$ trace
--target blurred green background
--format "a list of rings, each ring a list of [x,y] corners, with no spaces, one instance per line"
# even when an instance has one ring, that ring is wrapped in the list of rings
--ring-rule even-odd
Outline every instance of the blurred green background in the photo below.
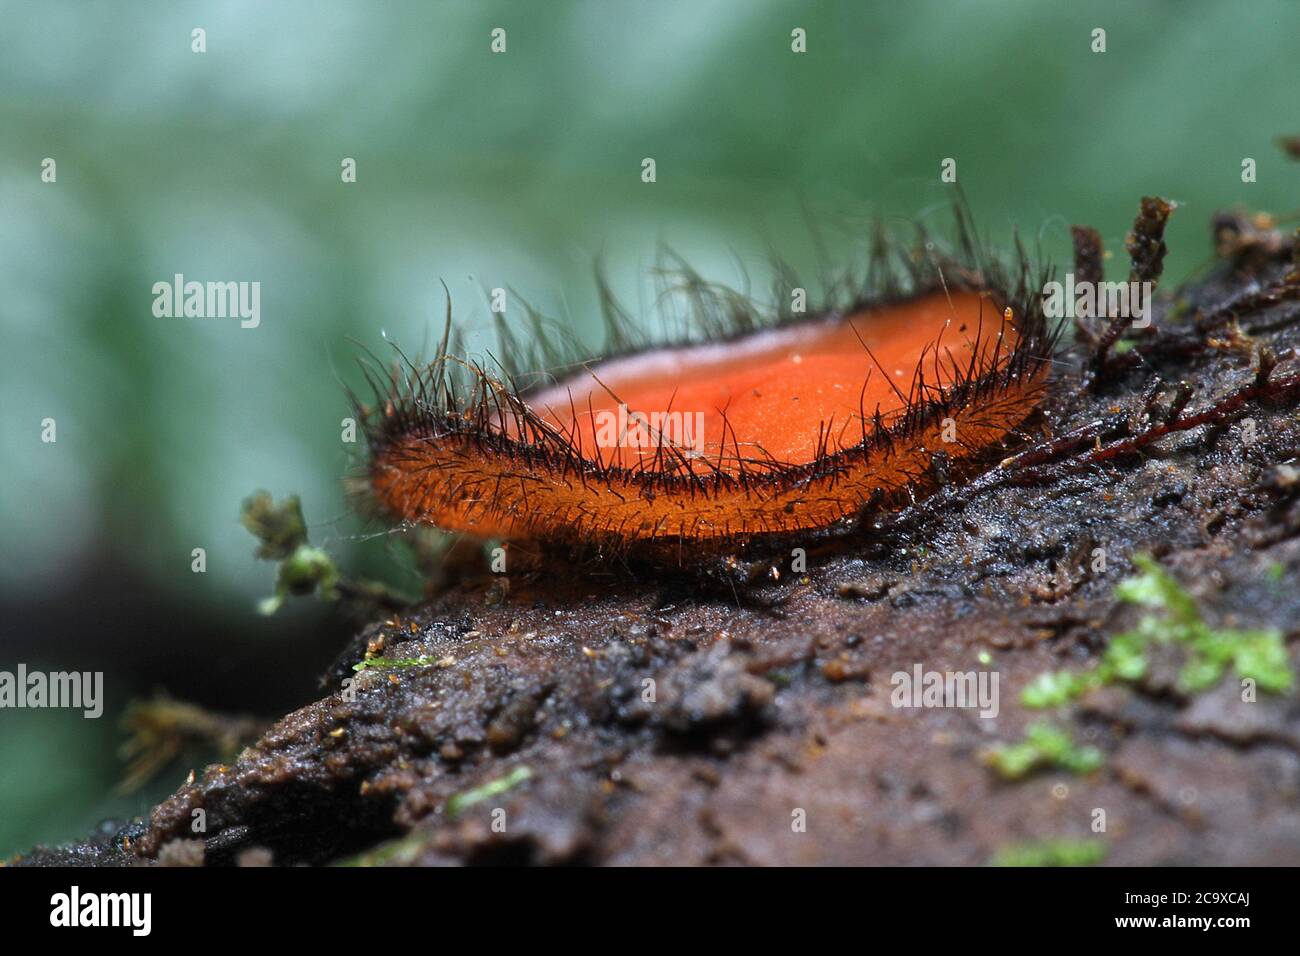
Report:
[[[767,245],[805,268],[817,261],[806,218],[827,224],[935,214],[953,195],[938,179],[941,159],[952,156],[981,231],[1003,242],[1014,225],[1059,263],[1068,251],[1068,223],[1093,223],[1119,255],[1140,194],[1156,192],[1178,200],[1167,275],[1182,276],[1208,257],[1208,216],[1237,202],[1282,213],[1295,208],[1300,176],[1273,141],[1299,129],[1296,59],[1300,4],[1292,2],[762,2],[758,0],[535,2],[53,2],[0,4],[0,446],[4,450],[0,504],[0,668],[105,670],[107,712],[96,722],[69,711],[0,711],[0,855],[78,835],[103,815],[141,813],[204,755],[173,766],[148,792],[115,797],[121,708],[158,687],[217,709],[275,715],[313,699],[315,677],[345,642],[352,625],[314,602],[297,602],[269,621],[253,611],[273,575],[238,522],[239,502],[256,488],[301,493],[313,536],[352,570],[385,568],[404,587],[396,539],[350,517],[341,482],[356,460],[339,435],[358,342],[381,351],[387,339],[418,349],[441,320],[445,279],[472,349],[490,346],[486,288],[510,285],[599,349],[593,259],[604,255],[617,289],[654,324],[644,275],[664,239],[711,279],[737,280],[737,260],[760,275]],[[262,326],[244,331],[235,321],[154,318],[152,285],[180,271],[191,279],[260,281]],[[1241,183],[1242,158],[1258,160],[1258,183]],[[832,262],[855,252],[829,229]],[[58,443],[40,442],[40,421],[57,419]],[[190,572],[193,547],[207,549],[207,574]],[[507,30],[507,53],[489,52],[492,28]],[[657,160],[657,183],[640,182],[642,158]],[[357,183],[340,182],[343,157],[357,160]],[[806,29],[808,53],[791,53],[793,28]],[[191,52],[193,28],[206,29],[207,53]],[[1093,28],[1106,29],[1106,53],[1091,52]],[[44,158],[56,159],[57,183],[40,180]]]

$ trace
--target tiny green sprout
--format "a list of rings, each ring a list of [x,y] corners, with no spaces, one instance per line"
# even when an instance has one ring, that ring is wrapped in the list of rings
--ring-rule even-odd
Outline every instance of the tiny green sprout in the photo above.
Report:
[[[261,542],[254,555],[260,559],[279,561],[273,595],[258,603],[259,612],[268,616],[278,612],[289,595],[303,596],[317,593],[328,602],[345,598],[365,601],[396,610],[410,605],[410,600],[379,583],[344,579],[332,557],[324,550],[310,545],[299,497],[293,494],[277,505],[267,491],[259,491],[244,501],[241,511],[241,523]]]
[[[291,495],[277,506],[269,492],[259,491],[244,501],[241,511],[241,521],[247,530],[261,542],[255,554],[259,559],[280,561],[288,558],[298,547],[307,543],[308,535],[298,495]]]
[[[1119,599],[1164,613],[1144,615],[1135,629],[1114,635],[1097,665],[1086,672],[1050,672],[1039,675],[1021,692],[1022,703],[1031,708],[1058,707],[1095,689],[1117,681],[1134,682],[1147,672],[1146,650],[1152,642],[1183,646],[1188,656],[1177,681],[1181,689],[1192,694],[1216,685],[1229,667],[1242,678],[1253,678],[1261,689],[1275,693],[1289,690],[1294,680],[1281,632],[1275,629],[1257,630],[1215,629],[1208,624],[1193,597],[1150,556],[1140,555],[1133,558],[1141,573],[1123,581],[1115,589]]]
[[[1075,744],[1068,733],[1045,722],[1032,724],[1027,730],[1025,740],[1016,744],[998,746],[985,754],[985,761],[1005,779],[1020,779],[1039,767],[1052,766],[1078,773],[1089,773],[1099,768],[1103,762],[1103,756],[1097,748],[1088,746],[1081,747]]]
[[[339,575],[337,567],[326,551],[304,544],[279,563],[274,595],[259,602],[259,612],[268,616],[277,612],[289,595],[310,595],[318,589],[323,597],[329,600],[336,600]]]
[[[258,491],[244,502],[241,511],[241,523],[261,542],[254,555],[261,559],[279,561],[274,594],[259,603],[259,612],[268,616],[277,612],[289,595],[308,595],[318,591],[327,600],[337,600],[340,574],[331,557],[324,551],[309,544],[307,531],[299,497],[293,494],[277,505],[267,491]]]
[[[1011,845],[1000,849],[990,861],[990,865],[1000,867],[1043,867],[1086,866],[1099,864],[1106,858],[1107,845],[1098,840],[1071,840],[1057,839]]]
[[[991,664],[993,659],[991,654],[986,650],[982,650],[978,653],[977,658],[978,662],[983,666],[987,667]]]
[[[426,846],[427,835],[416,830],[404,836],[381,844],[356,856],[344,859],[333,865],[341,867],[374,867],[398,865],[409,865],[415,861]]]
[[[392,659],[380,658],[367,659],[354,664],[352,669],[357,672],[369,669],[380,669],[403,668],[430,666],[438,666],[442,665],[442,660],[428,655],[422,655],[415,658]]]
[[[1280,582],[1285,575],[1285,567],[1281,562],[1275,561],[1270,563],[1267,570],[1267,576],[1270,582],[1275,583]]]
[[[524,764],[515,768],[505,776],[493,780],[479,787],[454,795],[447,801],[446,810],[449,817],[454,818],[467,808],[482,801],[503,794],[533,777],[531,769]]]

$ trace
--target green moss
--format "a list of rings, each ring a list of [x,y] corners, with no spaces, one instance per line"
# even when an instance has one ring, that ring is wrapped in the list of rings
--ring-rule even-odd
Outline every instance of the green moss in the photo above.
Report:
[[[455,818],[468,807],[487,799],[503,794],[531,778],[533,774],[530,768],[525,765],[520,765],[504,776],[493,780],[479,787],[454,795],[447,801],[446,808],[448,816]]]
[[[358,672],[369,669],[408,668],[412,667],[435,666],[440,665],[440,659],[426,654],[415,658],[375,658],[363,660],[353,665],[353,670]]]
[[[1188,656],[1179,677],[1179,688],[1192,694],[1216,685],[1229,667],[1242,678],[1252,678],[1262,690],[1276,693],[1288,690],[1294,681],[1282,635],[1277,629],[1257,630],[1219,629],[1209,626],[1192,596],[1151,557],[1139,555],[1134,560],[1141,573],[1118,584],[1115,594],[1122,600],[1160,612],[1143,616],[1135,629],[1114,635],[1097,666],[1085,672],[1049,672],[1040,675],[1025,688],[1020,698],[1028,708],[1058,707],[1096,688],[1117,681],[1136,681],[1146,674],[1146,649],[1153,643],[1180,645]]]
[[[425,846],[426,834],[414,832],[395,840],[389,841],[357,855],[340,861],[333,865],[345,867],[372,867],[409,864],[415,861]]]
[[[340,861],[335,865],[353,867],[368,867],[409,864],[415,861],[426,846],[427,833],[412,832],[400,838],[382,844],[353,857]],[[470,806],[505,793],[533,777],[533,773],[527,765],[519,765],[503,777],[497,778],[479,787],[454,795],[447,802],[445,811],[452,820]]]
[[[1098,840],[1047,840],[1013,845],[1000,849],[990,861],[990,865],[1004,867],[1084,866],[1100,864],[1105,858],[1108,846]]]
[[[1021,693],[1022,703],[1031,708],[1048,708],[1062,705],[1080,696],[1093,687],[1101,685],[1095,672],[1076,673],[1067,671],[1041,673]]]
[[[1068,733],[1044,721],[1029,726],[1024,741],[1011,745],[1003,745],[986,752],[985,761],[1005,779],[1019,779],[1041,767],[1056,767],[1078,773],[1087,773],[1100,768],[1104,757],[1096,747],[1076,745]]]

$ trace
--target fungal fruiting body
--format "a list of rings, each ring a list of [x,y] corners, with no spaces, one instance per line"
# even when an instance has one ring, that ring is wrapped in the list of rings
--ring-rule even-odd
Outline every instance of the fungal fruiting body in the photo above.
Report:
[[[1019,298],[978,284],[930,289],[900,301],[786,322],[719,341],[664,347],[580,366],[557,382],[522,392],[476,368],[466,398],[447,383],[447,355],[391,393],[371,420],[370,490],[384,511],[403,520],[488,538],[575,542],[615,547],[643,544],[720,545],[785,533],[830,528],[872,507],[904,504],[997,454],[1035,412],[1045,394],[1051,346],[1041,314],[1023,282]]]

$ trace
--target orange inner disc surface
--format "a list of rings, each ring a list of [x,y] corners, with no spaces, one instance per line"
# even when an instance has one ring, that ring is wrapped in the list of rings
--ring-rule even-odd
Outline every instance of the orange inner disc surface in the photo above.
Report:
[[[815,460],[820,449],[833,453],[862,441],[864,414],[868,433],[877,408],[887,425],[903,411],[920,363],[927,388],[952,385],[958,373],[984,375],[1010,356],[1018,334],[987,297],[965,291],[947,295],[940,291],[914,301],[758,333],[728,342],[659,349],[599,364],[563,382],[528,395],[525,400],[539,416],[565,434],[581,456],[604,464],[645,471],[734,471],[767,463],[800,464]]]

